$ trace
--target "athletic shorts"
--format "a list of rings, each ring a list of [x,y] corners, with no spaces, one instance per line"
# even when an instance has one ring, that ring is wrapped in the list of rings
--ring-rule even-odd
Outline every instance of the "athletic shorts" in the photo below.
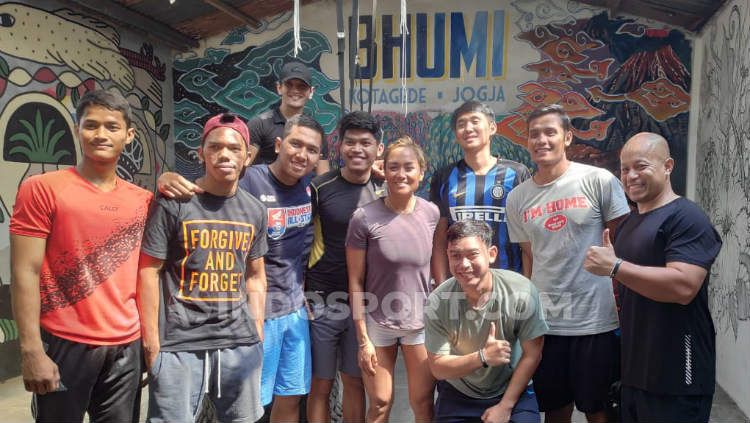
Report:
[[[277,318],[268,319],[264,322],[263,363],[261,385],[261,401],[263,406],[270,404],[274,396],[287,396],[304,395],[310,392],[311,378],[311,356],[309,326],[306,308],[304,306],[294,312]]]
[[[450,423],[479,422],[483,414],[487,409],[496,405],[501,401],[503,395],[487,399],[478,399],[467,396],[456,389],[446,381],[438,381],[437,386],[438,395],[434,408],[434,421],[438,423]],[[510,422],[519,423],[540,423],[540,415],[534,391],[530,386],[520,396],[511,413]]]
[[[533,377],[534,387],[539,405],[540,411],[553,411],[573,403],[579,411],[586,413],[600,412],[606,409],[609,388],[619,377],[619,339],[614,331],[599,334],[578,336],[567,336],[545,335],[541,361]]]
[[[622,386],[621,407],[621,419],[622,423],[638,422],[651,423],[669,422],[678,423],[705,423],[709,421],[712,405],[713,395],[669,395],[652,393],[629,386]]]
[[[193,422],[202,408],[202,401],[207,398],[214,404],[218,421],[246,422],[253,423],[263,416],[263,409],[260,403],[260,370],[262,363],[262,348],[260,342],[252,345],[245,345],[215,350],[180,352],[160,352],[149,371],[149,392],[148,421],[152,423],[171,422]]]
[[[142,352],[140,339],[126,344],[107,346],[100,346],[78,343],[55,336],[41,328],[42,343],[46,353],[58,367],[60,378],[60,386],[57,391],[41,395],[32,395],[32,413],[37,422],[83,422],[84,413],[88,413],[91,421],[114,421],[123,422],[138,421],[140,406],[140,382],[142,366]]]
[[[375,347],[386,347],[398,344],[405,345],[415,345],[424,344],[425,340],[425,335],[424,328],[416,329],[395,329],[386,327],[379,324],[367,316],[366,321],[367,333],[369,338]]]
[[[335,378],[337,369],[351,376],[361,377],[360,369],[358,363],[358,343],[353,320],[348,307],[340,308],[337,304],[329,305],[322,303],[312,303],[311,308],[314,318],[310,322],[310,334],[312,350],[312,374],[317,378],[330,380]]]

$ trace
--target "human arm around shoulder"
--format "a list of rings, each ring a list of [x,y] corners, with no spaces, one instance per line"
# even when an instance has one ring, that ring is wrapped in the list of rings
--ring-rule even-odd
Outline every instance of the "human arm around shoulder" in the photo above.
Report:
[[[189,181],[180,175],[174,172],[163,172],[157,180],[157,188],[159,192],[167,198],[186,199],[190,198],[196,193],[202,193],[205,191],[197,185]]]
[[[363,210],[358,208],[353,214],[348,229],[346,241],[346,258],[349,292],[349,297],[356,334],[359,347],[358,354],[358,360],[361,370],[371,375],[375,375],[375,366],[377,366],[377,358],[374,346],[370,340],[367,333],[364,301],[367,245],[367,227]]]

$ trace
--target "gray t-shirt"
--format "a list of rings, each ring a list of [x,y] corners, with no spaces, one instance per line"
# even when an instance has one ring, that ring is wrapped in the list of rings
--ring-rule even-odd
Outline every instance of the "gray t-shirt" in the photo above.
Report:
[[[433,236],[439,217],[439,211],[436,205],[417,197],[414,212],[407,214],[397,214],[384,205],[384,199],[379,199],[355,210],[349,225],[346,243],[347,247],[366,250],[366,267],[365,290],[372,297],[367,301],[368,314],[375,322],[383,326],[395,329],[421,329],[424,325],[422,317],[424,304],[430,291],[430,264]]]
[[[597,276],[584,270],[583,261],[588,248],[593,245],[601,245],[602,233],[607,222],[629,213],[628,205],[619,180],[607,170],[573,162],[564,174],[550,183],[538,185],[531,178],[518,186],[510,193],[507,204],[507,212],[511,242],[530,242],[533,255],[532,281],[539,290],[551,335],[575,336],[602,333],[619,327],[611,280],[608,276]]]
[[[224,197],[207,194],[198,194],[185,202],[160,197],[154,202],[145,228],[142,249],[145,254],[165,261],[160,276],[160,297],[159,326],[162,351],[190,351],[231,347],[259,342],[254,320],[248,308],[245,276],[246,262],[263,256],[268,250],[266,235],[266,210],[262,203],[239,188],[234,196]]]
[[[484,346],[489,333],[490,323],[494,322],[496,327],[495,338],[505,340],[515,347],[510,364],[502,366],[481,368],[461,378],[446,380],[456,389],[469,397],[483,399],[495,397],[504,393],[520,358],[520,347],[517,341],[526,341],[544,335],[548,328],[544,319],[537,290],[531,282],[520,274],[506,270],[491,269],[493,285],[490,299],[480,308],[474,308],[469,304],[459,283],[453,277],[442,283],[430,294],[425,312],[425,346],[428,352],[440,355],[464,355],[474,353]]]

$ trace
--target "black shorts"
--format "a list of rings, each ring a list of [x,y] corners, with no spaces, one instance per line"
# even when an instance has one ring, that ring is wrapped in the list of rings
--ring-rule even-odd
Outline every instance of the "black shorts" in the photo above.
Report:
[[[656,394],[632,387],[623,386],[621,401],[622,423],[639,422],[647,423],[652,422],[658,423],[662,422],[685,423],[704,423],[709,421],[712,405],[713,395],[672,395]]]
[[[60,373],[60,387],[58,391],[32,397],[32,411],[37,422],[82,422],[86,411],[89,415],[90,421],[134,422],[139,421],[140,399],[140,382],[142,366],[142,356],[140,339],[127,344],[108,346],[97,346],[78,343],[60,338],[42,330],[41,334],[46,353],[57,365]]]
[[[578,410],[585,413],[596,413],[606,409],[609,388],[619,377],[620,344],[619,338],[614,331],[599,334],[579,336],[565,336],[545,335],[541,361],[534,375],[533,380],[540,411],[550,411],[559,409],[573,402]]]

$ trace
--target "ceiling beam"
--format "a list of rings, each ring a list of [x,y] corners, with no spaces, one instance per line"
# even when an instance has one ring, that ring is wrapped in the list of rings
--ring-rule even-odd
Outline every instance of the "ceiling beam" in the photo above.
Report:
[[[260,21],[253,17],[245,13],[233,6],[229,4],[222,0],[203,0],[203,2],[208,4],[221,11],[242,23],[247,24],[254,28],[257,28],[261,26]]]
[[[163,23],[134,11],[112,0],[63,0],[63,3],[72,4],[78,9],[87,13],[100,17],[104,20],[110,20],[122,25],[136,30],[146,35],[162,41],[171,47],[183,51],[200,46],[198,41],[175,30]]]

